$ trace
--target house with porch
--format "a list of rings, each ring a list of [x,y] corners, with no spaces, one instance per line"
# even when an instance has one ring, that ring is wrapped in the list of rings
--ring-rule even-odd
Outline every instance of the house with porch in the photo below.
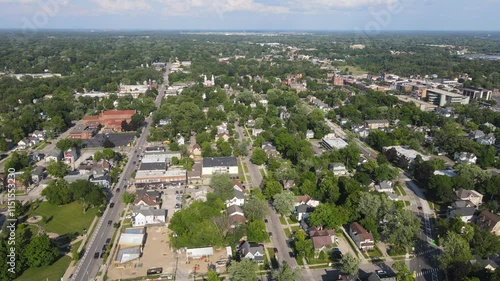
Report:
[[[259,245],[254,243],[249,243],[247,240],[240,245],[240,253],[242,258],[249,259],[254,261],[258,264],[263,264],[264,262],[264,249],[263,247]]]
[[[374,244],[375,246],[373,235],[365,230],[359,223],[355,222],[350,224],[349,229],[349,234],[351,238],[352,238],[356,245],[360,250],[365,251],[374,249]]]

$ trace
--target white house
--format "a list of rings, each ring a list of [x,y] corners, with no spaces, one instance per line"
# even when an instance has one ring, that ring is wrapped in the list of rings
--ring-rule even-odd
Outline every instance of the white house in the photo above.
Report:
[[[264,249],[262,246],[252,243],[247,242],[249,241],[245,241],[240,247],[241,257],[244,258],[256,261],[259,265],[260,264],[264,263]]]
[[[255,137],[259,136],[264,130],[262,129],[252,128],[252,136]]]
[[[342,176],[347,174],[348,172],[346,167],[343,163],[337,162],[329,165],[329,169],[333,172],[335,176]]]
[[[163,209],[157,209],[153,207],[136,206],[132,206],[132,222],[134,227],[140,226],[157,225],[161,225],[165,224],[167,215],[167,210]]]
[[[455,162],[459,163],[476,164],[477,160],[477,158],[473,153],[467,152],[463,152],[459,153],[455,153],[454,158]]]
[[[236,157],[233,156],[229,157],[204,157],[202,163],[202,176],[210,176],[214,173],[222,173],[229,174],[231,177],[238,178],[238,161]]]
[[[310,130],[307,130],[306,135],[306,139],[313,139],[314,137],[314,131]]]
[[[228,207],[233,205],[242,206],[243,206],[245,202],[245,197],[244,193],[236,189],[234,189],[233,192],[233,197],[225,202],[227,208]]]

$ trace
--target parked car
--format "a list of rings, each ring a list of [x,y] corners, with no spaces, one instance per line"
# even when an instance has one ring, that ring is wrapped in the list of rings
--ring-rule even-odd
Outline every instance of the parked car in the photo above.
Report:
[[[272,237],[272,232],[270,232],[268,233],[269,237]]]
[[[108,225],[112,225],[112,220],[109,220],[108,223]]]
[[[265,221],[263,222],[268,223],[268,220],[266,219],[263,220]]]
[[[163,268],[161,267],[157,268],[155,268],[149,269],[147,271],[147,275],[161,274],[163,272]]]
[[[275,254],[278,253],[278,249],[275,247],[274,246],[273,250]]]
[[[118,188],[117,187],[116,192],[120,192],[120,188]]]
[[[107,238],[105,242],[106,246],[107,245],[111,242],[111,238]]]
[[[109,207],[112,208],[114,207],[115,203],[112,202],[112,204],[111,202]]]
[[[183,206],[182,205],[178,203],[175,205],[175,209],[179,209]]]
[[[94,259],[98,259],[100,255],[100,253],[99,252],[95,252],[94,257]]]

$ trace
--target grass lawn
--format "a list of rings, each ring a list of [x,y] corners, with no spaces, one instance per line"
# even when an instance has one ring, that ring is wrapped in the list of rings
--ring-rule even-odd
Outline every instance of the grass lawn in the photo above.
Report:
[[[331,268],[331,265],[330,267],[327,263],[326,265],[317,265],[309,266],[310,269],[320,269],[327,268]]]
[[[287,223],[286,217],[280,216],[279,219],[282,225],[286,225]]]
[[[238,171],[240,179],[245,179],[245,177],[243,171],[242,162],[241,157],[239,162],[238,160]]]
[[[373,250],[369,251],[367,251],[368,256],[371,258],[378,258],[383,257],[383,255],[379,248],[375,246],[375,248]]]
[[[291,237],[291,232],[289,228],[285,228],[284,231],[286,236],[289,238]]]
[[[279,263],[277,261],[275,257],[274,249],[272,248],[267,248],[267,254],[268,254],[271,261],[271,268],[274,269],[279,267]]]
[[[248,166],[246,163],[243,163],[243,167],[246,174],[247,173],[248,175],[249,171]]]
[[[301,228],[298,226],[291,226],[292,231],[295,232],[299,230]]]
[[[68,256],[64,256],[51,265],[46,267],[32,268],[27,269],[21,276],[15,279],[17,281],[47,280],[52,281],[60,280],[62,276],[63,276],[71,261],[71,258]]]
[[[77,232],[81,234],[84,229],[88,229],[93,220],[96,216],[98,209],[96,208],[89,209],[84,215],[82,211],[82,206],[77,201],[63,206],[55,206],[47,202],[41,202],[37,208],[29,213],[29,216],[40,215],[38,216],[43,216],[43,220],[38,224],[44,227],[45,232],[53,232],[62,235]]]
[[[411,206],[411,202],[409,201],[403,201],[406,207],[407,206]]]
[[[346,70],[345,69],[345,68],[349,68],[349,72],[352,72],[353,75],[363,74],[367,73],[367,72],[355,66],[349,65],[342,65],[337,67],[342,71]]]
[[[399,188],[401,193],[403,196],[407,196],[407,194],[405,190],[404,191],[404,187],[400,186]]]

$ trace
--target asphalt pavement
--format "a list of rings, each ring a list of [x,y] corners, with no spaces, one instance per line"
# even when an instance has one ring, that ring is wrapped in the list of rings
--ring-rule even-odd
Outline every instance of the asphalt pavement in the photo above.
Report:
[[[128,161],[118,181],[115,186],[115,190],[110,202],[115,204],[112,209],[109,204],[97,225],[88,244],[85,248],[85,252],[71,278],[72,281],[96,280],[97,274],[103,265],[102,258],[94,258],[94,254],[102,251],[106,238],[111,238],[115,230],[113,225],[108,225],[108,221],[116,222],[120,221],[120,216],[125,206],[121,201],[121,196],[125,191],[124,184],[128,182],[132,173],[136,168],[133,162],[137,161],[144,148],[152,123],[152,117],[148,116],[146,119],[147,124],[141,135],[138,139],[136,143],[135,149],[137,153],[131,150]],[[157,109],[160,106],[168,86],[168,72],[169,66],[167,66],[167,70],[165,74],[164,84],[161,88],[155,102]],[[120,191],[116,192],[116,188],[120,188]]]

